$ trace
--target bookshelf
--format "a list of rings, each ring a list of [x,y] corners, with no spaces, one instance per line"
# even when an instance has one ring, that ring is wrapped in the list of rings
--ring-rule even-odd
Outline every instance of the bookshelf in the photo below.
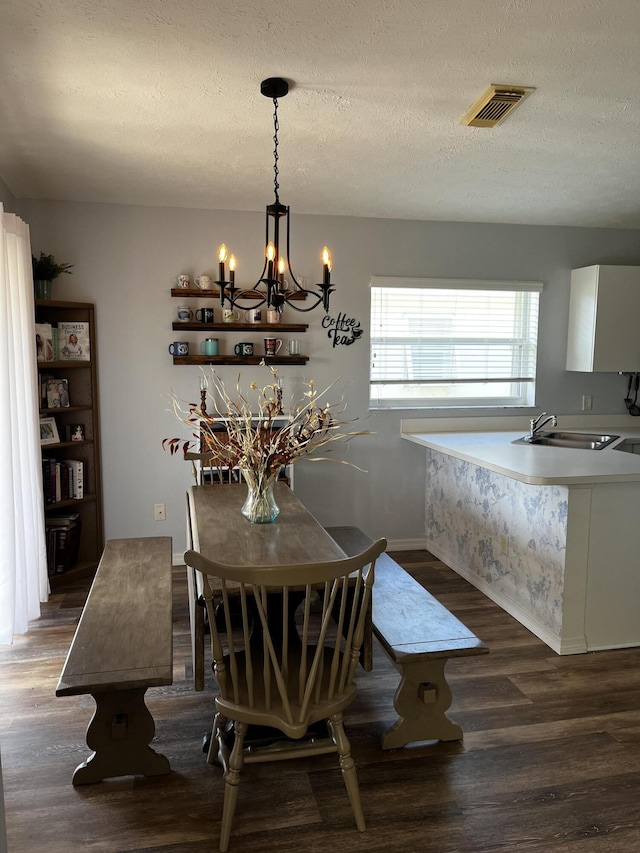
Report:
[[[83,497],[80,499],[51,495],[48,484],[45,494],[49,491],[49,502],[45,502],[45,524],[49,531],[53,526],[53,519],[64,511],[77,512],[80,524],[77,557],[73,563],[62,572],[48,575],[52,591],[67,585],[76,579],[93,575],[100,559],[104,545],[99,409],[98,400],[95,308],[94,304],[51,300],[35,300],[35,323],[49,323],[55,328],[59,322],[89,323],[90,360],[69,360],[37,361],[41,388],[46,377],[62,382],[68,391],[70,405],[61,407],[53,405],[40,393],[40,418],[54,418],[60,441],[41,446],[42,460],[53,460],[48,466],[70,459],[81,461],[83,472]],[[84,438],[80,440],[69,440],[66,428],[81,423],[84,428]],[[51,540],[48,532],[47,543]]]

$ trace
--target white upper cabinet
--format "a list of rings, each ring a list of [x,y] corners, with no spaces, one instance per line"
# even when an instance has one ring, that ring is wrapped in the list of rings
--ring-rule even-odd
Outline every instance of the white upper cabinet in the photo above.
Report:
[[[594,265],[572,271],[566,370],[585,372],[640,372],[640,267],[631,266]]]

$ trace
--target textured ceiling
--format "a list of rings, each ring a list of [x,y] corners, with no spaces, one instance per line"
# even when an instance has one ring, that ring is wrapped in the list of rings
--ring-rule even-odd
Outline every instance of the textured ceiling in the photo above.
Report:
[[[640,2],[631,0],[244,0],[0,0],[0,175],[15,197],[259,211],[272,200],[272,103],[258,93],[261,79],[281,75],[296,84],[280,103],[280,196],[295,212],[431,220],[623,227],[640,228]],[[462,127],[458,119],[491,82],[533,86],[537,89],[498,129]]]

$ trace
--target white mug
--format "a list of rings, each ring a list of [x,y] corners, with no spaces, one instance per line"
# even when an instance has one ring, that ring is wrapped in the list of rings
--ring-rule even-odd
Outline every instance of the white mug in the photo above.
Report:
[[[260,324],[262,321],[262,310],[259,308],[255,308],[253,309],[248,309],[245,313],[246,322],[254,324]]]
[[[240,315],[239,311],[233,309],[227,308],[222,308],[223,322],[226,323],[233,323],[240,319]]]
[[[182,274],[177,276],[176,281],[178,288],[189,288],[190,282],[190,276],[186,274]]]
[[[267,309],[267,323],[272,324],[276,324],[280,322],[280,313],[275,309]]]
[[[187,306],[179,306],[177,309],[177,320],[181,322],[188,322],[193,318],[193,314],[191,309]]]
[[[197,287],[203,290],[207,290],[211,289],[211,277],[208,275],[203,275],[195,277],[195,283]]]
[[[295,339],[288,341],[288,351],[289,355],[300,355],[300,341]]]

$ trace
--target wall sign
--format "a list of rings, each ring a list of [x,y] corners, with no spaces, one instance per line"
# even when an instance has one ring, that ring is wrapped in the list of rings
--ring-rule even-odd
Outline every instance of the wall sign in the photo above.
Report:
[[[360,322],[354,318],[349,318],[343,313],[339,313],[336,319],[327,314],[322,321],[322,327],[327,330],[327,335],[332,341],[332,346],[335,347],[341,345],[348,346],[352,344],[362,336],[363,332]]]

